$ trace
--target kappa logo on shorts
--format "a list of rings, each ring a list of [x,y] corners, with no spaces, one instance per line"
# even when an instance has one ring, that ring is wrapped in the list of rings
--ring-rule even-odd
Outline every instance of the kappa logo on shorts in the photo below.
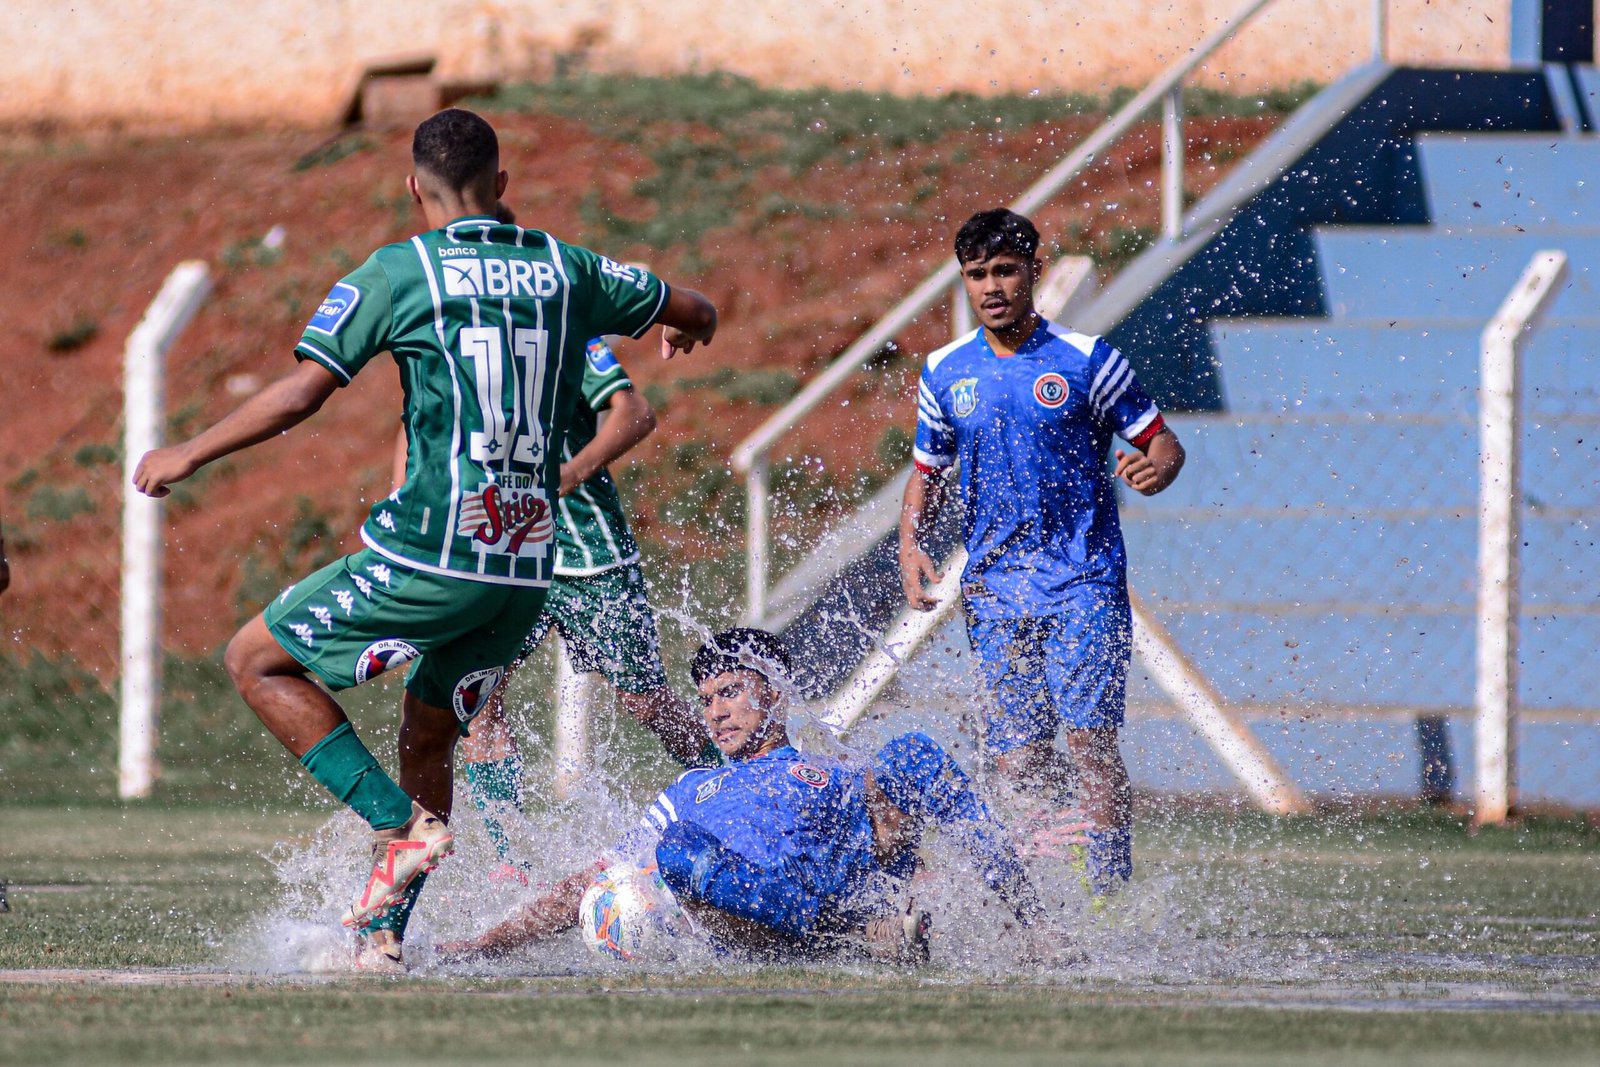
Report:
[[[477,714],[504,676],[504,668],[494,667],[471,672],[460,679],[454,689],[452,696],[452,707],[459,721],[468,722]]]
[[[1042,406],[1049,409],[1059,408],[1066,402],[1069,392],[1067,382],[1063,376],[1053,371],[1039,376],[1034,382],[1033,391],[1036,401]]]
[[[613,350],[603,339],[596,338],[588,342],[586,349],[586,356],[589,366],[595,374],[605,374],[617,368],[619,364]]]
[[[961,418],[970,415],[975,409],[977,401],[976,390],[978,382],[978,378],[964,378],[955,382],[951,387],[951,397],[954,414]]]
[[[386,671],[416,658],[420,653],[413,645],[398,639],[385,639],[371,644],[360,654],[354,671],[355,682],[359,684]]]
[[[818,790],[827,786],[831,778],[827,771],[802,763],[797,763],[789,766],[789,774],[808,786]]]
[[[348,283],[340,282],[334,285],[309,322],[307,328],[331,336],[337,335],[343,327],[358,304],[361,297],[360,291]]]

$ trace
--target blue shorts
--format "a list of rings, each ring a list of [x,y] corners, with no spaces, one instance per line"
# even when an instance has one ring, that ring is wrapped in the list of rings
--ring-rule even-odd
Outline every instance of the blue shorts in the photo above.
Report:
[[[1131,611],[1126,596],[1102,586],[1084,586],[1058,613],[1021,618],[977,619],[968,614],[968,635],[985,680],[998,706],[987,717],[985,740],[989,751],[1000,756],[1031,743],[1053,741],[1059,729],[1096,729],[1123,725],[1127,674],[1131,656]]]

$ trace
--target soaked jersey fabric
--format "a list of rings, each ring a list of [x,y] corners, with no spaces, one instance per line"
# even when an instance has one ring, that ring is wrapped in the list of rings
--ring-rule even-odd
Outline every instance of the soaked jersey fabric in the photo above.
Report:
[[[618,490],[608,469],[602,468],[572,492],[558,499],[557,508],[555,575],[581,577],[596,575],[639,560],[639,551],[625,517]],[[614,393],[633,386],[629,376],[603,337],[590,340],[586,347],[581,402],[575,406],[562,449],[561,462],[568,462],[596,437],[600,412]]]
[[[1113,434],[1142,448],[1163,426],[1161,414],[1141,386],[1126,358],[1107,342],[1043,320],[1031,337],[1010,357],[995,354],[982,327],[929,355],[920,380],[914,458],[919,468],[928,473],[960,463],[960,486],[965,506],[964,541],[969,557],[962,579],[968,610],[976,618],[1014,618],[1048,614],[1081,583],[1097,583],[1126,592],[1126,560],[1107,455]]]
[[[879,904],[883,895],[872,891],[886,880],[907,879],[915,870],[922,831],[931,824],[945,827],[972,856],[985,880],[1014,903],[1027,878],[1001,827],[972,789],[969,778],[938,744],[920,732],[897,736],[874,754],[870,767],[880,790],[911,819],[912,828],[887,862],[879,862],[866,803],[866,768],[802,754],[788,745],[757,758],[686,772],[650,806],[637,837],[626,839],[616,850],[625,855],[640,851],[640,838],[654,842],[654,855],[664,878],[674,890],[796,937]]]
[[[606,332],[639,337],[654,323],[668,299],[668,287],[653,275],[533,230],[472,216],[381,249],[335,285],[305,328],[295,357],[314,360],[346,384],[378,353],[389,351],[399,367],[403,390],[408,469],[402,487],[373,506],[361,534],[367,546],[384,556],[419,570],[490,583],[537,587],[549,585],[555,562],[554,511],[566,431],[582,384],[588,340]]]

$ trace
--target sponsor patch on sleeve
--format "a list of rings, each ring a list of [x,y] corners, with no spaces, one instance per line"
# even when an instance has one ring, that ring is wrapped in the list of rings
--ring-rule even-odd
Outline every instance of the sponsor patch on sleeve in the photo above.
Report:
[[[613,351],[603,338],[594,338],[587,343],[586,350],[586,356],[589,366],[595,374],[604,374],[617,368],[619,364]]]
[[[361,294],[357,288],[345,282],[339,282],[334,285],[330,292],[321,303],[309,322],[307,328],[331,336],[336,336],[348,320],[359,302]]]

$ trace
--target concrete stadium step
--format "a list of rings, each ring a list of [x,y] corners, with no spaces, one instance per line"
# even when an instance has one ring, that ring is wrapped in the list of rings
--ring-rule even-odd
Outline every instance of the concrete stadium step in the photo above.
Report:
[[[1579,317],[1592,314],[1600,304],[1600,228],[1543,233],[1490,230],[1447,232],[1431,227],[1343,227],[1316,229],[1313,236],[1328,312],[1333,317],[1404,319],[1415,318],[1462,318],[1488,321],[1536,252],[1556,248],[1569,255],[1569,279],[1550,307],[1552,316]]]
[[[1220,605],[1201,611],[1168,612],[1154,602],[1157,614],[1228,701],[1306,707],[1308,703],[1394,705],[1422,708],[1472,705],[1473,701],[1475,622],[1470,611],[1436,612],[1396,604],[1392,610],[1357,615],[1314,611],[1278,615]],[[1525,664],[1519,689],[1523,709],[1594,707],[1593,680],[1582,670],[1547,665],[1587,663],[1600,636],[1600,616],[1543,616],[1525,611],[1521,628],[1521,660]],[[1136,659],[1129,683],[1130,700],[1151,689]]]
[[[1230,604],[1294,605],[1300,611],[1318,607],[1332,615],[1386,604],[1399,614],[1432,606],[1470,611],[1476,596],[1477,509],[1454,512],[1405,506],[1403,501],[1387,508],[1331,507],[1317,510],[1248,508],[1206,516],[1190,513],[1165,513],[1160,522],[1131,519],[1123,525],[1135,587],[1151,597],[1221,609]],[[1532,508],[1523,515],[1522,595],[1526,611],[1570,610],[1576,589],[1600,587],[1600,553],[1594,552],[1592,530],[1567,511],[1552,517]]]
[[[1480,346],[1488,315],[1480,319],[1252,319],[1214,320],[1209,326],[1226,409],[1236,415],[1295,413],[1307,414],[1412,411],[1475,417]],[[1529,336],[1524,353],[1524,401],[1527,412],[1553,417],[1578,408],[1577,398],[1588,397],[1591,412],[1600,393],[1600,318],[1550,318]]]
[[[1416,138],[1420,168],[1433,225],[1440,227],[1497,227],[1542,230],[1600,225],[1600,137],[1551,134],[1472,135],[1426,134]]]

